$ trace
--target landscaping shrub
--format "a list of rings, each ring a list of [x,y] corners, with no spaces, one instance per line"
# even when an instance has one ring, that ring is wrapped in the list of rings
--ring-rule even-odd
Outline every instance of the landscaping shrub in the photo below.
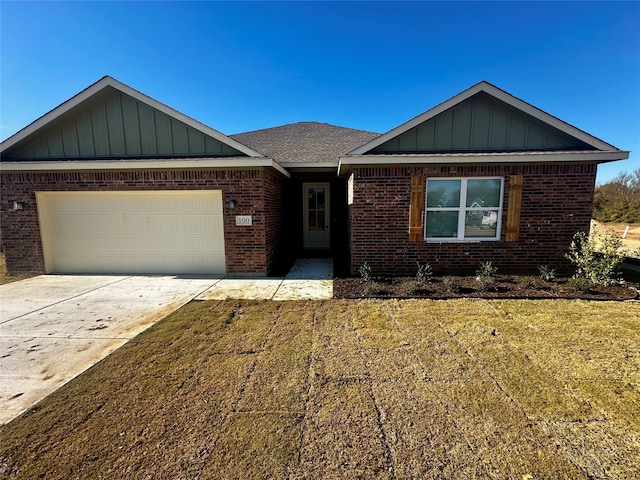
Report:
[[[617,235],[609,234],[596,234],[591,237],[584,232],[577,232],[571,242],[569,252],[565,257],[577,268],[575,276],[589,280],[594,284],[609,286],[618,283],[618,269],[623,260],[621,239]]]
[[[367,281],[366,287],[365,290],[366,295],[377,295],[383,292],[382,286],[378,283],[374,281]]]
[[[416,278],[421,282],[425,283],[429,283],[432,279],[433,273],[432,268],[430,264],[426,262],[422,265],[420,262],[416,262],[417,264],[417,269]]]
[[[540,275],[541,280],[545,282],[550,282],[554,280],[556,276],[556,271],[549,266],[547,265],[543,265],[539,267]]]
[[[478,288],[484,291],[496,288],[495,287],[495,276],[497,272],[497,267],[493,266],[491,261],[481,263],[480,269],[476,271],[476,276],[475,280]]]
[[[370,265],[365,261],[359,268],[358,270],[361,277],[364,282],[370,282],[373,280],[372,269]]]
[[[523,276],[525,277],[521,277],[520,282],[523,287],[528,289],[535,290],[539,290],[543,288],[543,286],[541,283],[541,279],[537,277],[531,276]]]
[[[460,290],[460,286],[459,282],[455,279],[451,277],[447,276],[445,276],[442,281],[443,284],[446,290],[451,293],[458,293]]]
[[[415,294],[420,290],[421,284],[423,282],[417,281],[407,281],[407,282],[402,283],[401,288],[404,294],[408,296],[411,296]]]
[[[572,277],[567,281],[567,285],[570,289],[584,293],[588,292],[593,284],[589,279],[581,277]]]

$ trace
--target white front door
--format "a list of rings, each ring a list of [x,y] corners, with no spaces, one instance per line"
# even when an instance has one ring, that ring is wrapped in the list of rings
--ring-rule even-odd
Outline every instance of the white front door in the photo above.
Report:
[[[303,211],[304,249],[326,249],[330,248],[330,198],[329,183],[305,183],[303,186],[303,198],[304,206]]]

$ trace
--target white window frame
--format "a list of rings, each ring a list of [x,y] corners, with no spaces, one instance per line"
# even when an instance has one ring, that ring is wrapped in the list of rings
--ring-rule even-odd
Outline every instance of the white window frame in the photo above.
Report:
[[[426,179],[425,188],[425,193],[424,216],[423,220],[424,228],[424,240],[427,242],[467,242],[490,241],[500,241],[502,226],[502,219],[504,198],[504,177],[430,177]],[[476,208],[466,207],[467,187],[468,180],[500,180],[500,196],[499,207],[480,207]],[[461,181],[460,202],[458,207],[434,207],[428,208],[427,203],[429,192],[429,179],[434,181],[451,180],[457,180]],[[495,237],[464,237],[466,212],[474,210],[480,211],[485,210],[493,210],[498,208]],[[453,211],[458,212],[458,216],[457,237],[427,237],[427,211]]]

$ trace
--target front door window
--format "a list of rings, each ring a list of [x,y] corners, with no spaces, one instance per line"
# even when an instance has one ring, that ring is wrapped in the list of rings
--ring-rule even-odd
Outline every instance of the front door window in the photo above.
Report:
[[[314,249],[312,248],[325,249],[330,247],[329,202],[329,184],[322,183],[304,184],[303,190],[304,212],[304,244],[305,248]]]

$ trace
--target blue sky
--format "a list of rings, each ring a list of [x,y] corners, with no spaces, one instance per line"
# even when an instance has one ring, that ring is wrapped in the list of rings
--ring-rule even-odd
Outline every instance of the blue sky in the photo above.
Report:
[[[0,138],[6,138],[107,74],[226,134],[235,133],[301,121],[317,121],[383,133],[484,79],[561,119],[624,150],[631,150],[630,160],[600,165],[597,182],[603,183],[621,171],[631,171],[640,165],[640,2],[179,2],[0,2]]]

